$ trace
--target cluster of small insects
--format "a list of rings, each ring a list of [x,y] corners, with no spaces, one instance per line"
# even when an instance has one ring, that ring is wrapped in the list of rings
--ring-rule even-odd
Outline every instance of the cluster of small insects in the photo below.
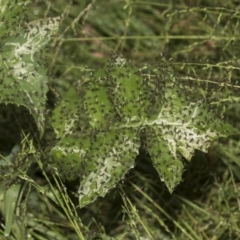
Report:
[[[83,181],[87,184],[82,184],[79,190],[81,193],[81,195],[91,195],[95,192],[96,195],[107,190],[113,188],[116,183],[121,179],[122,179],[129,169],[133,166],[132,162],[138,151],[138,147],[139,145],[138,141],[133,141],[129,142],[126,138],[126,132],[122,131],[116,131],[111,134],[107,134],[107,138],[99,134],[90,148],[90,153],[86,160],[86,161],[90,161],[90,159],[95,159],[94,165],[86,172],[87,178]],[[100,146],[102,142],[105,148]],[[89,188],[92,184],[93,188]],[[106,147],[110,145],[112,147]]]
[[[0,39],[3,40],[7,39],[10,36],[14,33],[15,34],[17,33],[20,28],[24,26],[24,20],[25,22],[27,18],[26,9],[26,3],[23,1],[14,0],[16,1],[6,1],[6,3],[1,2],[1,10],[0,27],[1,31],[0,32]]]
[[[123,178],[127,170],[134,166],[133,160],[136,156],[141,143],[145,150],[149,152],[154,165],[159,173],[161,179],[165,181],[171,190],[180,181],[183,169],[183,165],[178,156],[182,156],[190,160],[196,148],[206,152],[212,140],[232,133],[233,129],[226,123],[225,119],[220,119],[216,111],[211,109],[211,104],[223,97],[230,97],[231,86],[227,84],[223,85],[227,93],[218,95],[216,91],[222,88],[221,84],[201,82],[193,82],[191,77],[183,79],[174,75],[170,65],[163,61],[159,66],[147,65],[140,69],[124,59],[114,56],[102,68],[94,73],[92,79],[84,84],[84,90],[81,94],[81,101],[76,100],[78,96],[68,100],[59,107],[53,120],[58,132],[62,131],[62,138],[55,153],[58,157],[57,164],[64,177],[73,179],[80,176],[84,180],[79,189],[81,196],[94,194],[93,199],[98,193],[102,193],[113,187],[116,182]],[[140,136],[144,141],[140,142]],[[79,131],[79,135],[74,134]]]
[[[48,90],[47,83],[48,79],[47,66],[44,60],[43,53],[46,43],[50,40],[51,36],[50,32],[54,34],[57,30],[61,18],[49,18],[42,20],[29,23],[26,12],[27,7],[30,1],[25,1],[15,0],[11,2],[2,3],[0,23],[0,67],[1,96],[0,101],[7,103],[15,103],[26,106],[34,116],[38,126],[43,132],[44,124],[44,117],[43,113],[45,108],[46,94]]]

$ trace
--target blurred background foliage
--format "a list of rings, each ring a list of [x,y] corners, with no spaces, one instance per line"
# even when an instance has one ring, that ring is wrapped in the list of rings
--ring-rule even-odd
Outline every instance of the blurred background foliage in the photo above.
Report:
[[[157,61],[158,56],[162,53],[166,55],[176,74],[195,78],[222,79],[229,79],[240,86],[240,59],[240,28],[239,24],[240,14],[240,6],[239,1],[229,0],[224,1],[214,0],[167,0],[163,1],[153,0],[71,0],[34,0],[29,11],[29,19],[33,20],[48,16],[53,17],[65,14],[60,28],[60,35],[54,38],[49,49],[46,54],[49,62],[49,70],[52,76],[48,96],[48,106],[51,110],[71,84],[81,81],[87,81],[90,77],[91,70],[98,68],[110,58],[112,52],[120,53],[140,66]],[[82,209],[77,209],[78,216],[85,227],[81,228],[86,239],[131,239],[207,239],[211,240],[240,239],[240,201],[239,197],[240,179],[240,143],[238,135],[227,139],[222,139],[213,143],[207,154],[197,151],[191,162],[185,161],[185,169],[182,182],[170,196],[166,187],[159,179],[147,155],[141,154],[136,158],[136,167],[127,174],[124,182],[120,182],[116,188],[105,197]],[[47,196],[40,194],[36,191],[31,191],[29,200],[26,205],[29,231],[35,239],[67,239],[79,239],[77,235],[60,207],[55,205]],[[233,120],[239,127],[240,113],[240,104],[234,104],[226,111],[226,115]],[[66,182],[67,191],[73,202],[77,205],[78,199],[74,197],[77,187],[75,182]],[[52,142],[52,131],[47,128],[42,144],[46,149]],[[33,176],[37,184],[44,186],[46,180],[40,171],[35,171]]]

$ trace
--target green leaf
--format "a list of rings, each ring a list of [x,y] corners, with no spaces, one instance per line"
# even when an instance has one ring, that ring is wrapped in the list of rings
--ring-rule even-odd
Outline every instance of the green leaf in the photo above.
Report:
[[[164,136],[160,128],[154,127],[150,127],[146,129],[147,135],[148,150],[152,160],[154,166],[158,173],[161,180],[164,181],[170,192],[172,193],[177,184],[181,181],[182,171],[183,173],[184,166],[179,155],[176,151],[176,146],[169,141],[164,141]]]
[[[87,82],[84,87],[87,89],[83,97],[83,107],[85,111],[88,118],[89,126],[90,127],[94,129],[106,129],[112,126],[116,121],[116,119],[120,120],[120,119],[116,110],[114,109],[113,104],[110,99],[109,96],[108,92],[105,86],[104,73],[103,69],[99,69],[101,70],[96,71],[94,75],[94,80],[92,81]]]
[[[188,85],[175,76],[172,68],[163,57],[159,65],[147,65],[139,69],[124,59],[114,56],[107,64],[93,74],[93,79],[79,86],[78,91],[70,89],[65,98],[53,114],[54,126],[55,130],[62,130],[56,135],[61,138],[57,145],[52,149],[53,162],[65,178],[72,180],[80,177],[79,197],[80,205],[84,206],[94,200],[98,196],[103,196],[122,178],[128,170],[134,166],[134,161],[140,147],[144,148],[149,153],[161,180],[165,182],[171,193],[181,180],[183,169],[182,157],[190,160],[194,154],[195,148],[206,152],[212,140],[234,134],[239,131],[219,117],[216,112],[210,110],[211,102],[217,99],[212,97],[212,91],[205,93],[208,89],[197,82],[193,85]],[[70,106],[68,115],[67,104]],[[57,119],[61,119],[58,126]]]
[[[70,88],[68,92],[66,93],[64,101],[63,101],[55,108],[54,113],[52,117],[52,125],[58,138],[62,138],[63,137],[74,133],[74,128],[77,124],[76,121],[78,121],[81,109],[78,109],[79,95],[75,88]]]
[[[21,186],[20,184],[13,184],[15,185],[11,185],[9,189],[6,191],[4,204],[5,214],[5,220],[6,220],[4,233],[5,237],[8,237],[10,234],[12,227],[14,219],[14,214],[18,198],[20,192]]]
[[[26,107],[33,116],[40,133],[41,137],[44,129],[44,115],[46,98],[46,94],[48,90],[47,84],[48,80],[47,71],[43,58],[42,51],[51,39],[51,34],[57,33],[60,17],[56,18],[50,18],[29,23],[18,29],[18,34],[10,35],[0,47],[1,54],[0,55],[0,73],[1,93],[0,102],[7,104],[10,103],[15,104],[18,106],[22,105]]]
[[[17,5],[14,1],[6,0],[0,2],[0,39],[7,39],[10,35],[17,34],[17,30],[23,26],[25,21],[27,7],[31,1],[25,0],[18,0]]]
[[[71,142],[71,137],[62,139],[57,146],[52,149],[52,155],[55,159],[55,162],[58,161],[57,165],[62,175],[69,180],[73,180],[77,176],[81,176],[82,179],[79,190],[79,199],[81,207],[85,206],[94,200],[99,196],[104,196],[109,190],[115,186],[118,181],[124,177],[128,170],[134,167],[134,160],[138,152],[140,142],[138,136],[138,132],[127,129],[122,129],[120,130],[116,130],[105,132],[94,133],[80,137],[73,142]]]

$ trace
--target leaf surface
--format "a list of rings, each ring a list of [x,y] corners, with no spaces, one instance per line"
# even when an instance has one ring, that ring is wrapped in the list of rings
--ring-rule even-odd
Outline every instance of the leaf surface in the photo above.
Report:
[[[81,99],[77,98],[77,90],[72,96],[61,103],[58,110],[53,115],[53,119],[60,114],[59,109],[69,101],[74,102],[75,122],[70,126],[71,131],[61,131],[61,141],[52,149],[53,161],[58,167],[63,175],[68,179],[80,178],[79,197],[80,206],[84,206],[95,200],[97,196],[104,196],[134,165],[134,161],[140,147],[144,148],[150,155],[154,166],[159,174],[160,179],[165,182],[171,193],[181,180],[183,169],[182,157],[190,160],[194,154],[195,148],[206,152],[212,140],[234,134],[238,131],[233,126],[217,116],[214,112],[210,111],[206,102],[207,94],[203,94],[206,89],[201,90],[201,86],[196,83],[199,89],[185,86],[183,81],[175,77],[172,69],[169,64],[167,66],[164,58],[162,64],[158,66],[145,66],[139,70],[129,62],[121,58],[117,57],[110,60],[105,66],[94,73],[92,80],[81,86]],[[71,121],[67,114],[61,115],[62,123]],[[191,100],[185,93],[190,90],[193,95]],[[70,96],[73,90],[69,90],[66,96]],[[209,99],[213,96],[209,94]]]
[[[21,105],[27,108],[34,118],[41,137],[44,129],[44,116],[46,96],[48,89],[47,85],[48,79],[47,69],[44,62],[43,51],[46,45],[51,39],[51,35],[57,33],[60,20],[60,17],[53,18],[49,18],[28,23],[23,22],[22,19],[25,12],[25,8],[29,1],[18,1],[18,4],[10,4],[3,3],[3,0],[0,4],[0,10],[5,17],[5,21],[0,22],[0,36],[2,35],[5,40],[0,44],[0,77],[1,89],[0,102],[7,104],[10,103],[20,106]],[[9,25],[9,29],[4,28]]]

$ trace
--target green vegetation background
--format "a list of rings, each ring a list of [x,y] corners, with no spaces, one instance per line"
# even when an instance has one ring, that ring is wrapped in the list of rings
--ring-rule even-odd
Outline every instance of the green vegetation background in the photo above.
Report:
[[[73,0],[71,4],[66,0],[35,0],[29,11],[29,18],[33,20],[48,16],[58,16],[64,13],[64,17],[60,29],[61,36],[53,41],[47,54],[50,71],[53,77],[50,85],[51,89],[48,94],[48,107],[51,109],[68,87],[77,81],[90,78],[89,70],[97,68],[107,61],[113,52],[118,52],[141,67],[144,63],[154,62],[162,52],[166,55],[176,72],[197,78],[205,78],[209,76],[216,78],[223,78],[230,77],[239,82],[240,31],[239,23],[240,15],[240,6],[238,1],[229,0],[225,1],[209,0],[182,0],[176,1],[142,0]],[[213,143],[207,155],[197,151],[195,156],[190,163],[186,162],[182,182],[171,195],[158,177],[147,156],[141,155],[136,159],[137,165],[116,188],[104,198],[97,201],[81,210],[77,209],[78,217],[84,226],[81,230],[86,239],[177,239],[210,240],[240,239],[240,201],[239,197],[240,177],[240,143],[237,137]],[[45,196],[32,192],[27,207],[28,220],[26,224],[34,239],[79,239],[79,237],[61,208],[57,206]],[[227,112],[229,118],[233,118],[239,125],[240,115],[240,104],[234,104]],[[77,198],[73,198],[77,188],[74,182],[67,183],[67,190],[73,202],[77,205]],[[50,128],[44,136],[43,144],[47,145],[52,139]],[[36,172],[35,177],[37,184],[44,184],[46,178]]]

